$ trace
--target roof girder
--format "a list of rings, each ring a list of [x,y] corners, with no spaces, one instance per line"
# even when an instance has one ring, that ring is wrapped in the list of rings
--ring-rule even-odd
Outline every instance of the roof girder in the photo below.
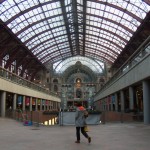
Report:
[[[66,28],[68,39],[68,40],[70,47],[71,53],[73,56],[73,48],[71,40],[71,34],[69,29],[69,25],[67,21],[67,15],[65,7],[64,1],[59,1],[61,2],[63,17],[64,17],[64,21]]]
[[[60,55],[57,55],[57,56],[49,58],[46,62],[44,62],[45,65],[48,61],[49,62],[55,63],[55,61],[53,61],[53,59],[58,57]],[[97,56],[101,57],[99,58],[103,58],[103,60],[105,60],[111,64],[112,62],[110,60],[103,56],[98,55],[97,53]],[[90,54],[95,55],[95,53],[90,52],[86,52]],[[69,52],[65,52],[67,53],[62,53],[65,55]],[[62,60],[58,58],[57,61],[58,61]],[[69,58],[67,57],[65,58],[63,59],[65,59]],[[103,52],[105,55],[107,54]],[[111,55],[110,57],[112,57]],[[76,55],[75,54],[75,56],[76,56]],[[45,57],[46,57],[46,56],[45,55]],[[86,55],[86,57],[87,57],[87,56]],[[88,55],[88,57],[89,57],[89,56]],[[102,59],[101,59],[101,60],[102,60]]]
[[[48,31],[51,31],[56,28],[62,27],[65,25],[60,25],[62,26],[58,26],[53,28],[48,29],[37,34],[33,36],[24,42],[25,45],[27,43],[39,35],[42,35],[40,34]],[[120,23],[117,22],[107,18],[105,18],[106,20],[119,26],[126,30],[132,34],[134,33],[134,32],[125,26],[120,24]],[[104,29],[100,27],[100,28],[93,25],[94,26],[87,24],[85,25],[87,26],[91,26],[99,29],[101,30]],[[45,20],[44,18],[43,20],[37,22],[39,23]],[[98,17],[100,16],[94,15],[90,15],[93,16]],[[70,24],[71,26],[72,24],[68,22],[68,26]],[[33,25],[31,23],[30,26],[27,27],[30,27]],[[83,23],[79,25],[84,25],[84,23]],[[116,34],[112,33],[113,34],[115,35]],[[35,22],[34,25],[36,24]],[[59,16],[58,14],[57,16]],[[105,28],[104,30],[106,30]],[[23,31],[25,31],[24,29]],[[21,35],[21,32],[20,33]],[[122,38],[123,40],[123,37]]]

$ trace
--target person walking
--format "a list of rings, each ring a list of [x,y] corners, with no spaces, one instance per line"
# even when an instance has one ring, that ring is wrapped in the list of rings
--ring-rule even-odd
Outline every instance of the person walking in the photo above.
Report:
[[[75,120],[76,131],[76,135],[77,141],[76,139],[75,143],[80,143],[80,130],[81,132],[85,138],[87,138],[89,143],[91,143],[91,137],[89,137],[89,136],[85,130],[84,129],[85,125],[86,127],[86,116],[85,118],[84,113],[86,110],[82,105],[79,101],[76,105]]]

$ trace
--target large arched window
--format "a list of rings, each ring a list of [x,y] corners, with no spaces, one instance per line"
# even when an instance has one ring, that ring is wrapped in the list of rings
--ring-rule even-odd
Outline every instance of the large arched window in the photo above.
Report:
[[[56,73],[62,73],[68,68],[73,65],[74,65],[78,62],[82,62],[80,63],[88,67],[92,70],[94,71],[92,72],[98,73],[102,73],[104,70],[104,63],[102,61],[98,60],[94,59],[96,60],[90,58],[79,56],[74,56],[76,57],[72,57],[65,60],[61,62],[58,62],[53,65],[53,69],[54,69]]]
[[[54,79],[53,82],[54,83],[58,84],[56,83],[58,83],[58,79]]]

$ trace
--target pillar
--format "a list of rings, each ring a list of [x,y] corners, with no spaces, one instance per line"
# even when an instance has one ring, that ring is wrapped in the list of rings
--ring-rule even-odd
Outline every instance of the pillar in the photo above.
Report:
[[[100,101],[100,110],[103,111],[103,101],[102,100],[98,100]]]
[[[25,111],[25,98],[27,97],[23,96],[23,101],[22,110]]]
[[[30,97],[30,109],[28,110],[32,111],[32,97]]]
[[[118,112],[118,97],[116,92],[114,96],[115,96],[115,111]]]
[[[150,81],[143,81],[143,99],[144,113],[144,124],[150,124]]]
[[[120,91],[121,101],[121,111],[124,112],[125,105],[124,107],[125,103],[124,100],[125,102],[124,93],[123,91]]]
[[[42,99],[40,99],[40,111],[42,111],[42,105],[43,107]]]
[[[1,117],[5,117],[6,111],[6,93],[7,92],[3,91],[1,93]]]
[[[134,91],[133,87],[129,87],[129,107],[132,111],[134,108]]]
[[[56,110],[58,110],[57,100],[56,103]]]
[[[56,102],[54,100],[53,103],[54,108],[52,109],[56,109]],[[82,105],[83,107],[83,103],[82,101]]]
[[[42,100],[44,101],[43,105],[44,103],[44,112],[46,109],[46,100]]]
[[[103,100],[103,111],[105,111],[105,105],[106,101],[105,103],[105,97]]]
[[[50,110],[52,110],[52,101],[50,101]]]
[[[49,110],[51,110],[51,99],[49,102]]]
[[[53,108],[54,104],[53,106],[53,101],[51,101],[51,110],[55,109]]]
[[[38,99],[36,97],[35,102],[35,111],[39,110],[38,109]]]
[[[110,98],[112,99],[110,99],[111,107],[111,111],[113,111],[113,107],[114,99],[113,101],[113,96],[112,94]]]
[[[13,99],[13,108],[11,109],[16,110],[16,104],[17,98],[17,94],[14,94]]]

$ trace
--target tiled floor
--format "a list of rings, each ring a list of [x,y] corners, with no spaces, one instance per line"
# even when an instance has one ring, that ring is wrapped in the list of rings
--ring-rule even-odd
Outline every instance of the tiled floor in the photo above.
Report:
[[[150,125],[145,125],[142,123],[110,123],[98,125],[94,125],[90,126],[90,130],[89,134],[92,138],[92,142],[89,144],[87,140],[81,135],[81,143],[76,145],[75,140],[76,140],[75,133],[75,126],[38,126],[40,127],[32,126],[25,126],[21,123],[14,120],[4,118],[0,118],[0,150],[150,150]]]

